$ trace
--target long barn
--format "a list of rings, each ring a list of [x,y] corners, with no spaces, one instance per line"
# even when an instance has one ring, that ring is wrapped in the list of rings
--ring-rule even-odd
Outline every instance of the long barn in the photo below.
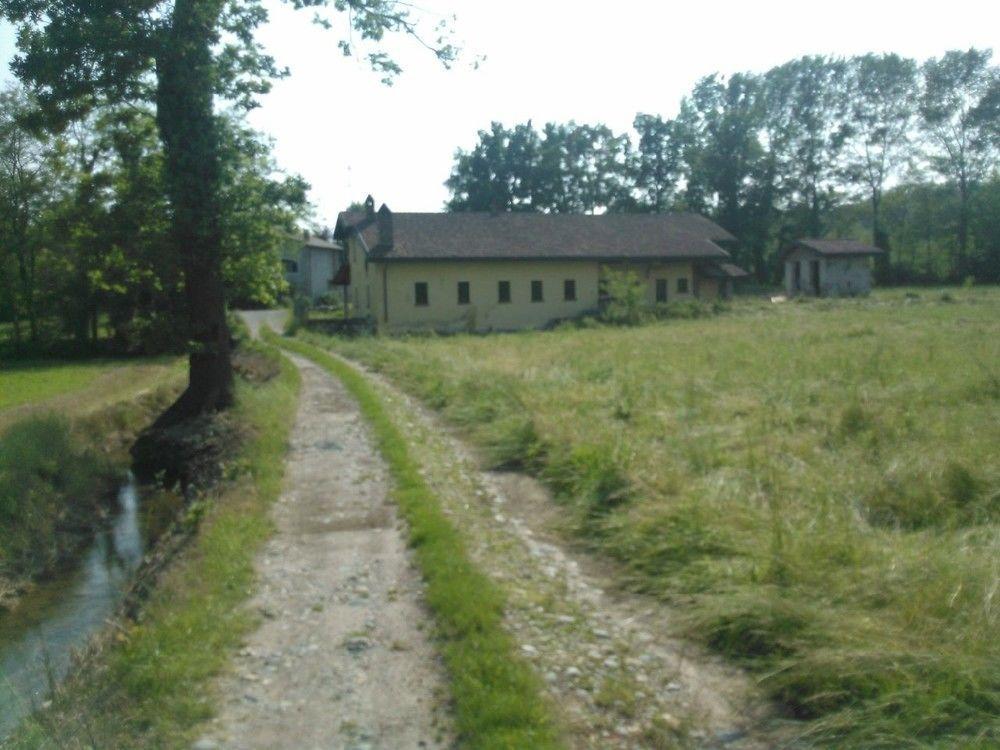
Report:
[[[523,213],[393,213],[384,203],[377,212],[370,196],[364,211],[346,212],[339,215],[334,237],[346,246],[347,261],[335,279],[345,287],[353,316],[370,318],[380,329],[397,331],[419,329],[485,331],[537,328],[599,310],[602,303],[601,280],[604,269],[631,270],[643,283],[649,305],[695,299],[713,300],[730,294],[733,279],[746,274],[732,263],[725,246],[734,244],[736,238],[708,219],[692,213],[627,215],[623,214],[587,215]]]

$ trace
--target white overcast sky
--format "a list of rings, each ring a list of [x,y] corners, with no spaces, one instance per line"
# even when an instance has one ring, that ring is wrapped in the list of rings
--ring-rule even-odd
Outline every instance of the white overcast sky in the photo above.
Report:
[[[440,210],[448,194],[442,183],[448,175],[456,148],[474,145],[477,131],[496,119],[509,125],[523,120],[602,122],[619,131],[629,128],[636,111],[674,115],[682,97],[699,77],[712,72],[760,71],[803,54],[851,54],[891,51],[920,59],[971,46],[1000,48],[1000,3],[995,0],[951,0],[945,4],[916,1],[858,0],[824,3],[778,0],[677,3],[648,0],[414,0],[430,23],[455,13],[454,28],[468,59],[448,72],[414,44],[404,38],[388,39],[385,46],[403,64],[404,72],[393,87],[384,87],[359,58],[343,58],[335,43],[344,34],[343,20],[328,31],[310,23],[310,13],[293,11],[278,0],[266,0],[271,20],[258,36],[280,63],[291,68],[292,77],[278,82],[250,118],[254,126],[275,138],[277,160],[286,171],[301,173],[310,183],[318,221],[332,224],[338,211],[369,193],[395,210]],[[0,27],[0,60],[8,60],[14,48],[11,29]],[[475,55],[487,58],[475,71],[467,63]]]

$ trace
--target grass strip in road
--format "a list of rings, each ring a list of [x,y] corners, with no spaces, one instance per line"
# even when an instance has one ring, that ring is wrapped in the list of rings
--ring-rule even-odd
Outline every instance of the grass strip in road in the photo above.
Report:
[[[316,347],[297,340],[280,339],[281,346],[310,359],[338,378],[356,399],[375,436],[378,447],[388,465],[394,481],[393,496],[409,525],[409,539],[427,585],[426,600],[436,619],[439,646],[450,677],[456,724],[462,746],[481,749],[526,748],[541,750],[563,746],[537,676],[517,654],[515,644],[502,627],[504,599],[496,586],[470,559],[461,536],[442,511],[439,500],[427,486],[403,436],[376,391],[362,374],[347,364]],[[267,340],[277,341],[275,334],[264,334]]]
[[[294,418],[300,380],[296,368],[272,348],[267,349],[281,361],[279,375],[261,384],[239,382],[234,416],[249,434],[236,459],[228,466],[227,479],[217,494],[190,506],[186,519],[199,527],[188,547],[163,575],[137,622],[122,624],[115,640],[63,686],[49,708],[28,719],[5,748],[188,748],[201,722],[212,715],[211,679],[222,669],[233,650],[254,624],[253,617],[240,606],[248,595],[253,578],[253,560],[258,549],[271,532],[270,507],[281,491],[287,442]]]

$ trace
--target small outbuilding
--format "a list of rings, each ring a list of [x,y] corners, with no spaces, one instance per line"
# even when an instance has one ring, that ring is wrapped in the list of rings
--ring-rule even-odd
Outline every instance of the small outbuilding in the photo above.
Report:
[[[831,296],[856,296],[870,293],[872,286],[872,259],[882,254],[883,250],[867,244],[853,240],[800,239],[784,254],[784,285],[788,295]]]

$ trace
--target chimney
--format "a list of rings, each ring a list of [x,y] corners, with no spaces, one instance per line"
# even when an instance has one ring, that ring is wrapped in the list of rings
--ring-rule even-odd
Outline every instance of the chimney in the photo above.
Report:
[[[373,197],[369,194],[365,200],[364,204],[367,217],[370,218],[374,217],[375,213],[375,209],[374,207],[375,203]]]
[[[379,240],[379,245],[386,250],[391,249],[393,245],[393,224],[392,213],[386,204],[383,203],[376,216]]]

